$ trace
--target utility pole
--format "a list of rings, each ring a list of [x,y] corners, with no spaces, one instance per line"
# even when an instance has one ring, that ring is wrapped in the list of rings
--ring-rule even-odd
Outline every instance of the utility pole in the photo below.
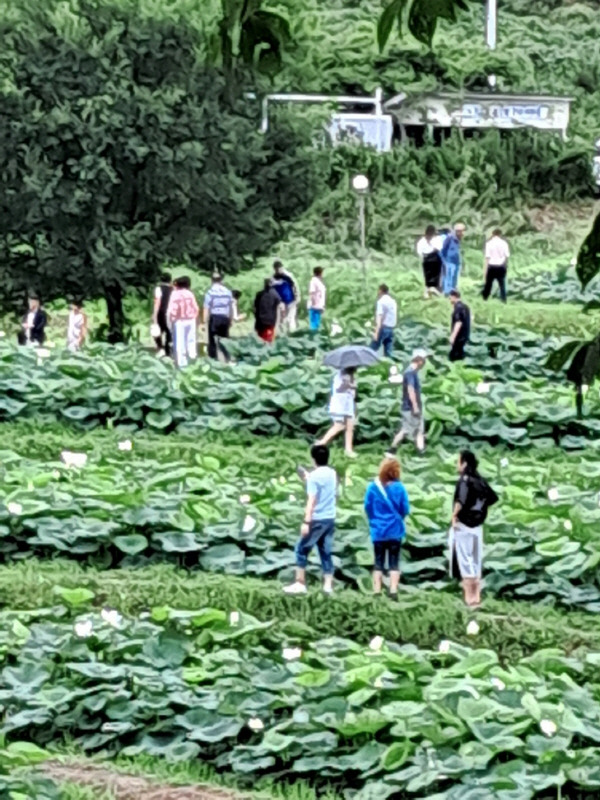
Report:
[[[497,42],[497,0],[487,0],[486,17],[486,37],[487,45],[490,50],[495,50]]]

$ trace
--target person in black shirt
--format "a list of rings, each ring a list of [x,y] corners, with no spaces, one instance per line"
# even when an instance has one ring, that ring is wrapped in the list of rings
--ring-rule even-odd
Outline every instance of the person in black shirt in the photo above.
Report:
[[[47,316],[45,311],[41,305],[40,298],[35,293],[31,293],[28,298],[28,302],[29,310],[23,319],[22,328],[17,337],[19,345],[43,345],[46,337],[45,332],[45,327],[47,323]]]
[[[452,577],[456,565],[461,576],[465,603],[469,606],[478,606],[480,602],[480,587],[482,566],[483,526],[490,506],[497,502],[498,497],[486,480],[479,475],[477,459],[473,453],[466,450],[461,452],[458,461],[459,478],[455,488],[450,536],[450,572]]]
[[[159,355],[171,356],[172,336],[167,320],[167,310],[172,290],[172,280],[171,275],[167,273],[163,273],[160,278],[160,283],[155,290],[153,316],[154,338]]]
[[[274,341],[276,329],[284,309],[284,305],[279,294],[273,286],[270,279],[265,279],[263,290],[257,293],[254,304],[255,322],[255,330],[260,339],[269,344]]]
[[[450,361],[456,361],[465,359],[465,345],[469,342],[470,336],[471,320],[471,316],[469,307],[461,301],[461,295],[458,290],[454,289],[448,294],[453,307],[451,322],[451,333],[450,337],[451,351],[449,357]]]

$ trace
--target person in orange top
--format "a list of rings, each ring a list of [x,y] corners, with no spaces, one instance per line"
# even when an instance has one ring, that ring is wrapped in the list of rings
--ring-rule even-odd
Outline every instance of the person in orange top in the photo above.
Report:
[[[190,360],[195,360],[197,356],[197,331],[199,312],[199,307],[195,297],[191,290],[191,283],[189,277],[184,276],[175,280],[174,287],[170,297],[167,313],[167,319],[173,333],[175,360],[178,367],[183,368],[187,366]]]

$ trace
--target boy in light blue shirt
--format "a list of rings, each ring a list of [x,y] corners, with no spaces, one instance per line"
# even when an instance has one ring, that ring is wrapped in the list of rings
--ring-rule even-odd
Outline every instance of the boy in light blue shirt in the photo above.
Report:
[[[333,569],[332,552],[336,513],[338,480],[336,472],[329,465],[329,448],[324,445],[316,445],[310,450],[315,469],[309,473],[305,473],[301,476],[306,480],[307,490],[307,500],[304,519],[301,528],[301,535],[295,549],[296,559],[296,581],[283,589],[286,594],[306,594],[306,569],[309,554],[315,546],[318,548],[323,572],[323,590],[327,595],[333,592]]]

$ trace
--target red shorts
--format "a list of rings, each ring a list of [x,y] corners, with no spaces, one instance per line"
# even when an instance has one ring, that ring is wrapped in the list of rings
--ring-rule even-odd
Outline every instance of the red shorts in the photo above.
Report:
[[[258,336],[264,341],[268,343],[273,343],[275,336],[275,327],[270,327],[272,328],[267,328],[262,330],[258,332]]]

